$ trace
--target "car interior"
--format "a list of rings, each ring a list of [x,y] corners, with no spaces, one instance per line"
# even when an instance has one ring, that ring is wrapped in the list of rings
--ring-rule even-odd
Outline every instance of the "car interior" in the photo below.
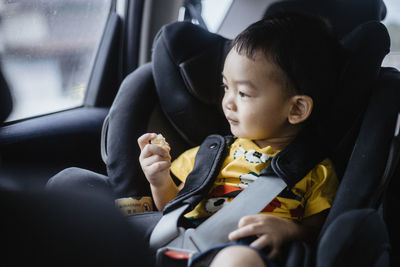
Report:
[[[222,68],[232,38],[246,26],[270,13],[283,11],[311,13],[327,18],[335,28],[342,44],[347,53],[330,116],[317,130],[300,137],[288,149],[292,156],[283,157],[283,176],[300,175],[291,170],[305,170],[329,155],[334,163],[340,182],[336,197],[320,235],[317,247],[313,250],[301,242],[294,242],[289,251],[285,266],[397,266],[400,260],[398,256],[398,217],[394,212],[399,199],[395,191],[398,173],[399,141],[400,74],[396,68],[381,66],[390,49],[390,38],[387,28],[381,23],[386,15],[387,9],[383,0],[341,0],[319,1],[314,0],[252,1],[237,0],[232,2],[218,32],[209,32],[201,14],[201,1],[126,1],[122,8],[115,0],[107,22],[86,93],[85,106],[47,115],[3,123],[0,129],[1,181],[4,202],[10,211],[26,208],[23,199],[41,199],[35,192],[41,191],[49,180],[55,178],[62,182],[56,185],[61,194],[79,193],[71,203],[74,207],[86,202],[81,211],[65,213],[85,223],[88,215],[96,217],[89,223],[100,226],[92,231],[106,231],[107,226],[120,229],[97,250],[111,250],[106,243],[119,243],[125,248],[132,245],[122,233],[129,230],[124,218],[106,203],[103,213],[94,215],[89,211],[96,201],[128,197],[138,198],[151,196],[149,185],[140,167],[137,140],[144,132],[161,133],[169,142],[173,159],[189,148],[199,145],[210,134],[229,135],[230,131],[220,105],[223,92],[220,85]],[[27,217],[7,212],[19,220],[45,226],[52,223],[43,213],[54,209],[47,209],[45,203],[70,203],[52,195],[30,207],[41,206],[42,213],[29,212]],[[5,78],[1,75],[1,119],[5,120],[12,108],[12,101]],[[180,6],[186,8],[182,21],[176,21]],[[86,255],[79,255],[80,264],[95,251]],[[101,222],[103,217],[115,218],[114,222]],[[126,265],[129,260],[119,255],[121,263]],[[80,232],[91,231],[84,223]],[[82,177],[92,181],[82,186]],[[131,264],[141,266],[138,259]],[[18,192],[17,198],[8,192]],[[243,14],[243,19],[237,19],[238,14]],[[122,16],[117,9],[125,11]]]

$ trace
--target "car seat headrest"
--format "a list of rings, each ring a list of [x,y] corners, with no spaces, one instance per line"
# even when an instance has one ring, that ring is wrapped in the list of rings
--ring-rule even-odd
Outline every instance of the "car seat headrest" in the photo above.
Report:
[[[271,167],[277,174],[286,180],[289,185],[299,177],[304,177],[314,166],[333,153],[335,148],[339,146],[349,148],[353,144],[342,144],[352,128],[353,125],[358,125],[362,115],[366,107],[375,82],[378,76],[381,64],[384,57],[389,52],[390,40],[387,30],[384,25],[378,22],[369,22],[359,26],[342,40],[343,46],[348,50],[349,54],[348,58],[338,83],[337,90],[330,113],[329,117],[316,127],[305,128],[303,132],[296,137],[295,140],[284,149],[272,160]]]
[[[228,134],[230,129],[224,117],[220,102],[223,95],[221,74],[224,61],[229,49],[230,41],[216,34],[211,33],[200,27],[187,22],[177,22],[163,27],[155,39],[152,62],[153,75],[160,100],[160,104],[167,117],[184,139],[191,145],[198,145],[208,135],[213,133]]]
[[[265,16],[271,13],[280,12],[284,11],[309,13],[321,16],[329,20],[330,22],[336,29],[338,36],[343,37],[354,29],[359,25],[369,21],[382,21],[386,15],[386,7],[383,0],[327,0],[323,1],[319,0],[286,0],[284,1],[280,1],[270,5],[266,11]]]
[[[8,85],[1,71],[0,72],[0,102],[1,100],[0,107],[0,123],[4,122],[11,112],[12,108],[12,100]]]

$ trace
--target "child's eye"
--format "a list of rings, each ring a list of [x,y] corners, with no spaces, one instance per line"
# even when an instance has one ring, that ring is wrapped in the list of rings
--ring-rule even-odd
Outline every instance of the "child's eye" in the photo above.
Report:
[[[221,83],[221,88],[225,90],[226,92],[228,89],[227,85],[223,83],[222,85]]]
[[[245,93],[241,92],[239,92],[239,94],[241,98],[246,98],[250,96]]]

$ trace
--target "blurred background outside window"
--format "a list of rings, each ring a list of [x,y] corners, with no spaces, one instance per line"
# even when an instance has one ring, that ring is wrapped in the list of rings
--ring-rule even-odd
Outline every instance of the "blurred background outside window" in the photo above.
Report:
[[[12,90],[14,101],[14,109],[7,121],[11,121],[81,106],[83,103],[92,68],[111,7],[111,0],[0,0],[0,57],[2,70]]]
[[[391,50],[390,54],[385,57],[383,64],[383,66],[387,66],[394,67],[400,70],[400,0],[383,0],[387,8],[387,16],[383,22],[387,28],[389,32],[391,39]]]

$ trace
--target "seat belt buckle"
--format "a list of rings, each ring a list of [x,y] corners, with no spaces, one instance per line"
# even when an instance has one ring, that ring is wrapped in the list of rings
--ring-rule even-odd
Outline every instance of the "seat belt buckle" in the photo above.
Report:
[[[167,246],[159,249],[158,248],[156,257],[157,267],[168,267],[172,266],[176,267],[181,266],[187,266],[187,265],[190,260],[197,252],[189,249],[170,247]]]

